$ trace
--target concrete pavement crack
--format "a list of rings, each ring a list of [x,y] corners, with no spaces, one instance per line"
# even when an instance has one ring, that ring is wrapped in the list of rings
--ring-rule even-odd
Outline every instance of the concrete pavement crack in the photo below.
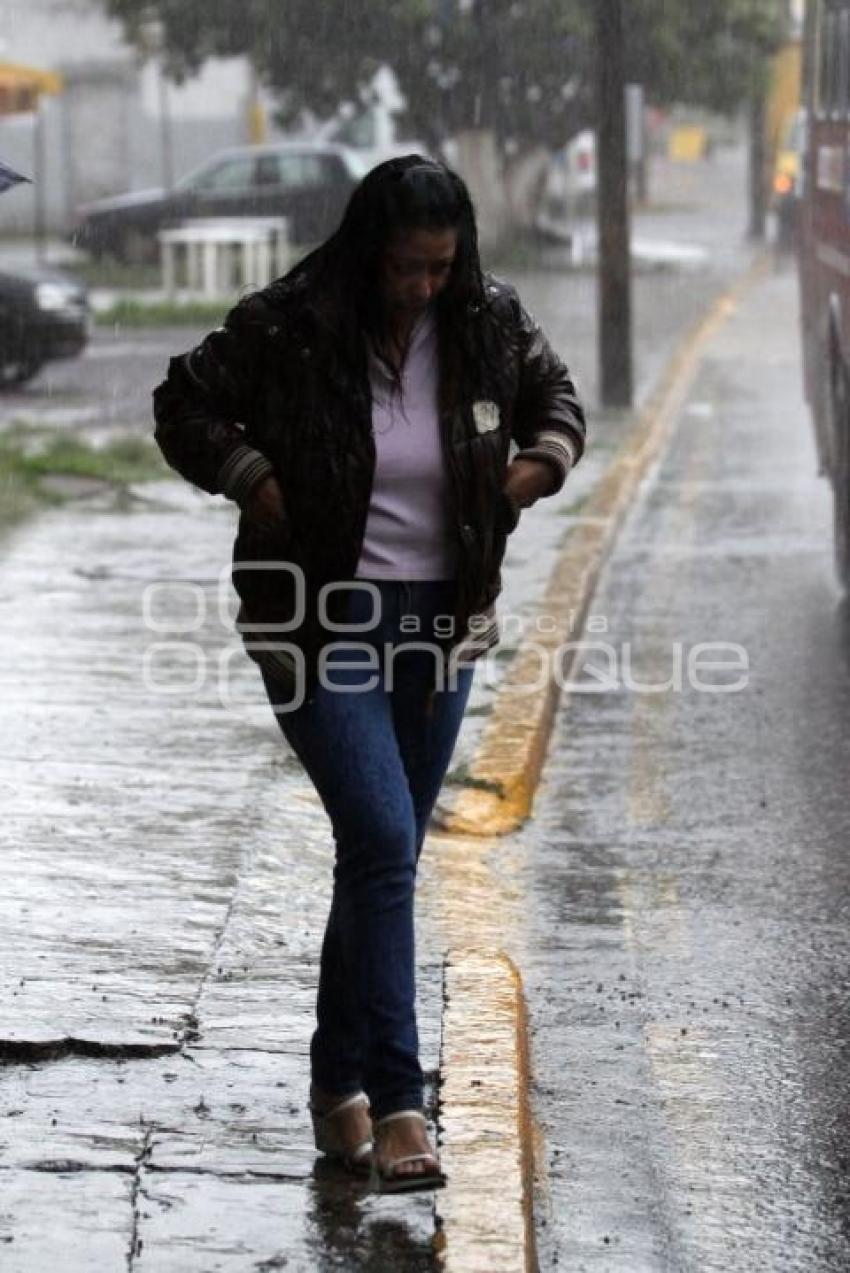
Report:
[[[56,1061],[71,1056],[118,1059],[153,1058],[175,1054],[181,1051],[182,1043],[176,1041],[172,1043],[107,1043],[96,1040],[67,1037],[59,1039],[44,1041],[22,1040],[0,1040],[0,1064],[33,1061]]]
[[[136,1157],[131,1194],[131,1201],[132,1217],[130,1239],[127,1257],[127,1265],[128,1273],[132,1273],[135,1265],[136,1256],[141,1253],[142,1245],[142,1240],[139,1234],[139,1196],[141,1188],[141,1176],[151,1154],[151,1145],[154,1128],[153,1124],[143,1124],[145,1131],[140,1150]]]
[[[248,1169],[220,1170],[203,1167],[195,1167],[181,1163],[177,1168],[166,1164],[160,1165],[149,1161],[145,1167],[151,1175],[167,1175],[174,1174],[207,1177],[224,1180],[234,1179],[241,1180],[275,1181],[285,1183],[304,1184],[306,1175],[272,1171],[259,1171]]]
[[[205,971],[201,977],[189,1008],[183,1015],[183,1025],[173,1043],[107,1043],[92,1039],[80,1039],[72,1036],[50,1040],[18,1040],[0,1039],[0,1065],[34,1061],[56,1061],[70,1056],[117,1059],[156,1058],[185,1052],[188,1046],[198,1042],[200,1034],[197,1010],[227,934],[228,926],[241,890],[244,878],[250,872],[255,856],[255,849],[249,849],[245,854]]]
[[[304,1183],[305,1175],[270,1170],[262,1171],[247,1169],[221,1170],[208,1167],[196,1167],[180,1163],[179,1168],[157,1164],[150,1159],[152,1137],[158,1129],[154,1124],[147,1124],[142,1148],[132,1164],[119,1164],[101,1165],[84,1162],[76,1159],[60,1159],[36,1161],[28,1164],[25,1170],[46,1174],[99,1174],[130,1175],[134,1176],[133,1195],[134,1215],[137,1208],[136,1201],[140,1186],[140,1176],[142,1167],[151,1175],[188,1175],[226,1180],[230,1179],[268,1181],[297,1184]]]
[[[73,1159],[53,1159],[33,1162],[27,1165],[27,1170],[48,1174],[91,1173],[103,1173],[124,1175],[136,1173],[136,1165],[112,1164],[107,1166],[92,1164]]]
[[[185,1050],[187,1046],[198,1042],[201,1036],[200,1032],[198,1010],[212,971],[217,965],[218,956],[227,934],[229,923],[241,893],[246,876],[250,873],[257,855],[256,846],[246,850],[236,876],[236,883],[229,901],[205,971],[199,982],[194,998],[185,1017],[185,1026],[180,1036],[180,1051]]]

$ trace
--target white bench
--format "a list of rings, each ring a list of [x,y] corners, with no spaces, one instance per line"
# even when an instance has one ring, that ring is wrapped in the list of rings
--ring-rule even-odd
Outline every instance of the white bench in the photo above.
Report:
[[[173,299],[179,292],[213,299],[232,294],[234,290],[261,288],[287,270],[290,260],[287,219],[282,217],[256,217],[223,219],[206,218],[193,220],[159,232],[160,257],[164,292]]]

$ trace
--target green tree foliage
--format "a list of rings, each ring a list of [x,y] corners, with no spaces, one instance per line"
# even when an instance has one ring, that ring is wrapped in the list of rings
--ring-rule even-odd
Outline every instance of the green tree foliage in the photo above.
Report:
[[[398,22],[378,0],[216,0],[155,0],[143,5],[137,0],[102,0],[108,13],[122,22],[129,41],[143,52],[149,52],[154,42],[163,44],[168,74],[178,83],[195,74],[208,58],[247,55],[252,59],[261,78],[280,94],[283,114],[290,119],[306,106],[320,116],[332,113],[341,100],[356,98],[360,86],[369,81],[384,58],[388,28]]]
[[[732,112],[761,87],[769,55],[780,47],[788,26],[788,4],[783,0],[689,0],[627,0],[623,7],[628,79],[645,83],[650,101],[659,106],[681,103],[703,107],[722,113]]]
[[[442,137],[473,126],[491,129],[502,142],[518,149],[530,143],[560,144],[583,123],[589,114],[591,81],[588,72],[589,23],[582,5],[568,0],[479,0],[465,6],[450,1],[418,7],[421,12],[409,15],[408,36],[390,63],[396,71],[415,126],[422,132],[434,121]]]
[[[577,101],[586,79],[581,63],[585,17],[580,4],[564,0],[491,0],[464,5],[463,0],[270,0],[154,0],[144,7],[135,0],[102,0],[109,14],[122,22],[129,40],[143,50],[150,46],[154,22],[165,45],[168,73],[177,81],[194,74],[209,56],[251,55],[262,79],[277,93],[282,124],[292,124],[305,107],[320,116],[331,114],[341,100],[359,100],[381,63],[392,65],[407,100],[411,126],[433,144],[464,127],[492,127],[502,139],[562,140],[572,102]]]
[[[144,7],[135,0],[102,0],[110,14],[121,20],[131,41],[144,48],[151,35],[150,19],[161,24],[169,72],[177,81],[195,73],[208,57],[247,54],[279,99],[281,123],[292,124],[306,107],[319,116],[330,115],[342,100],[358,100],[381,63],[392,65],[407,100],[411,127],[433,145],[464,127],[489,127],[509,150],[534,142],[555,145],[592,120],[592,0],[154,0]],[[649,100],[659,104],[681,101],[722,111],[736,108],[751,92],[766,54],[780,41],[787,4],[776,0],[624,0],[629,78],[645,83]]]

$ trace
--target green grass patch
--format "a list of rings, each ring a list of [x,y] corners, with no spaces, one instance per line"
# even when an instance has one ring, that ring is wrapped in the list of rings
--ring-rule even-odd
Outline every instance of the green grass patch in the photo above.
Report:
[[[232,304],[226,301],[220,302],[198,301],[180,303],[165,300],[149,303],[133,300],[122,300],[109,308],[95,313],[95,324],[102,327],[148,328],[186,326],[197,327],[219,325]]]
[[[468,706],[464,713],[464,717],[485,717],[491,715],[493,708],[491,703],[480,703],[476,705]]]
[[[473,776],[467,764],[462,764],[449,771],[444,780],[449,785],[488,791],[501,797],[505,794],[503,784],[496,781],[480,778]]]
[[[504,640],[490,652],[490,656],[494,662],[501,663],[511,663],[517,652],[517,645]]]
[[[46,484],[45,479],[66,477],[94,480],[120,487],[161,478],[169,471],[152,441],[146,437],[126,436],[116,437],[103,446],[96,447],[80,437],[19,423],[0,435],[0,502],[3,517],[14,517],[28,511],[38,503],[59,502],[65,497],[55,485]]]
[[[589,492],[575,499],[557,510],[559,517],[574,517],[579,515],[588,502],[589,496]]]

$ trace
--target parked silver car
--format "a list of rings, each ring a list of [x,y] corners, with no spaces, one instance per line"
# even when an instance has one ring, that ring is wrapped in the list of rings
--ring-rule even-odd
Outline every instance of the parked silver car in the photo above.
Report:
[[[366,166],[357,154],[344,146],[306,141],[236,148],[220,152],[176,183],[174,190],[151,189],[101,199],[80,207],[71,242],[97,257],[110,256],[123,261],[139,261],[155,259],[157,231],[171,224],[202,217],[287,216],[291,243],[298,245],[318,243],[335,229],[352,190],[366,172]]]

